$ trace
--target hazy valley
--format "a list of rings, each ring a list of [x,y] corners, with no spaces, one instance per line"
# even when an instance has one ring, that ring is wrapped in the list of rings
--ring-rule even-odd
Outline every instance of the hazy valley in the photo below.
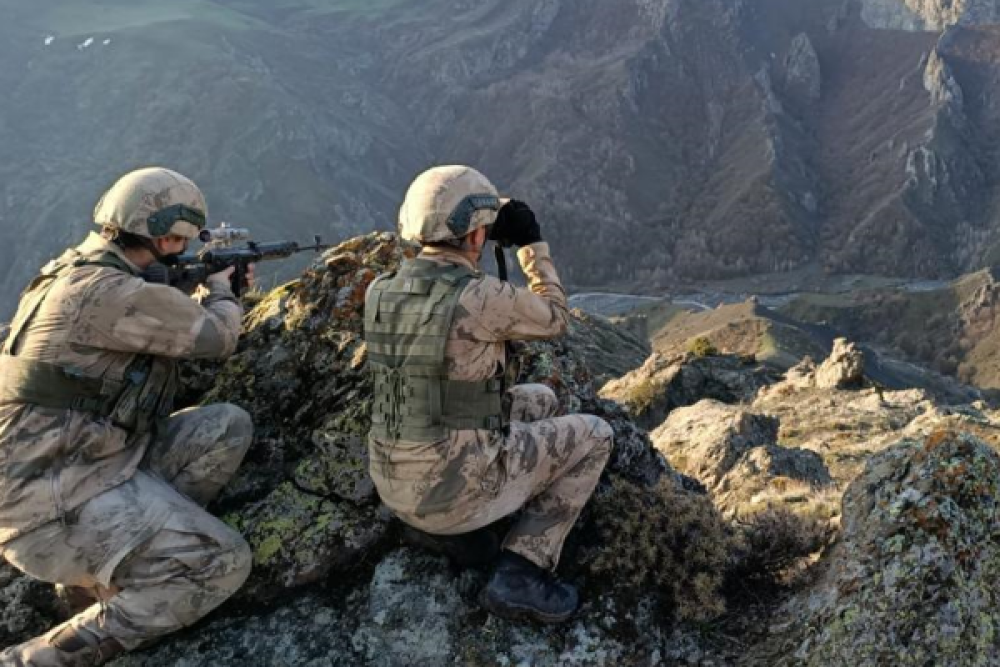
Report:
[[[370,229],[391,229],[405,185],[429,163],[470,162],[538,209],[570,285],[653,292],[688,282],[812,267],[825,272],[948,278],[995,261],[997,71],[994,57],[1000,34],[978,24],[994,17],[987,3],[921,3],[916,14],[898,1],[676,0],[462,2],[437,0],[422,3],[285,0],[279,3],[195,0],[170,4],[101,2],[85,10],[67,2],[28,6],[8,0],[0,5],[0,82],[8,92],[0,106],[0,223],[5,309],[39,263],[85,233],[92,204],[115,176],[137,165],[160,163],[189,174],[208,190],[213,220],[251,227],[261,240],[321,234],[333,241]]]

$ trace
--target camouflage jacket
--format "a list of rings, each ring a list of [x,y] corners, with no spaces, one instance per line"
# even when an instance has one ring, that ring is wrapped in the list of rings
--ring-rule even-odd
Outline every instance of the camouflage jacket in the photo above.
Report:
[[[549,253],[548,243],[540,242],[518,249],[518,259],[528,282],[528,289],[520,288],[491,276],[481,274],[470,281],[459,298],[445,350],[445,361],[449,380],[484,381],[505,367],[505,341],[549,339],[564,334],[570,322],[566,296]],[[446,441],[427,443],[400,441],[388,443],[370,439],[370,472],[382,499],[390,508],[404,515],[446,511],[456,503],[462,502],[462,494],[471,491],[466,479],[456,479],[454,484],[442,479],[454,462],[471,460],[467,448],[475,448],[479,462],[494,458],[500,445],[499,433],[483,430],[455,430]],[[477,269],[466,257],[448,248],[428,247],[418,257]]]
[[[23,329],[13,353],[19,356],[75,368],[88,377],[103,378],[119,375],[135,361],[137,356],[215,358],[227,356],[235,350],[243,312],[225,280],[211,279],[201,304],[170,286],[147,283],[136,276],[111,267],[86,265],[67,269],[56,278],[47,297]],[[133,477],[152,436],[133,434],[89,413],[13,403],[0,405],[0,545],[44,523],[63,518],[87,500]],[[116,246],[94,233],[76,251],[85,254],[106,251],[126,259]],[[20,310],[29,299],[30,288],[22,297]]]

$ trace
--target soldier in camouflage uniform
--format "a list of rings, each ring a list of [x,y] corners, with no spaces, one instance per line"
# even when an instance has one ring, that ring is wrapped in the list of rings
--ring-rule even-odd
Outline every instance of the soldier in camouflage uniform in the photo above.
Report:
[[[447,536],[468,534],[511,514],[520,513],[506,537],[493,574],[480,599],[484,606],[497,615],[561,622],[570,616],[578,604],[577,590],[553,577],[565,538],[594,489],[611,452],[613,435],[610,425],[594,415],[557,416],[558,402],[550,388],[535,384],[507,387],[508,341],[554,338],[566,332],[569,319],[566,297],[532,211],[521,202],[499,200],[494,186],[481,174],[467,166],[434,167],[417,178],[408,191],[399,216],[402,238],[420,243],[423,251],[396,271],[378,278],[367,292],[365,311],[365,338],[376,389],[369,442],[371,474],[383,501],[406,523],[449,544]],[[520,247],[517,255],[528,282],[527,290],[480,272],[477,267],[487,238],[507,240]]]
[[[252,425],[247,412],[225,403],[170,414],[179,358],[222,358],[235,351],[243,310],[230,288],[231,269],[208,278],[200,302],[169,286],[145,282],[139,273],[156,261],[169,262],[205,224],[206,206],[202,193],[189,179],[167,169],[149,168],[125,175],[105,194],[95,209],[94,220],[103,230],[46,265],[24,293],[0,358],[0,553],[12,564],[35,579],[88,590],[94,603],[49,633],[0,653],[0,667],[58,667],[94,665],[197,621],[237,591],[250,572],[251,552],[242,537],[203,509],[234,474],[251,442]]]

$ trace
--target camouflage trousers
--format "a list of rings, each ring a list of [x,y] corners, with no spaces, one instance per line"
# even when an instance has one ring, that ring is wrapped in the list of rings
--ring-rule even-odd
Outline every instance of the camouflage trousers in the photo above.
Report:
[[[234,405],[220,404],[178,412],[169,418],[164,435],[151,442],[141,468],[131,480],[97,496],[58,521],[46,524],[4,545],[4,557],[27,575],[45,581],[104,592],[106,600],[87,609],[46,635],[0,652],[0,665],[48,667],[73,664],[52,649],[48,640],[69,626],[99,647],[113,640],[128,650],[197,621],[232,595],[248,577],[252,558],[250,548],[239,534],[203,509],[236,472],[252,440],[252,424],[248,414]]]
[[[475,475],[479,479],[467,479],[467,486],[474,492],[461,495],[461,502],[444,511],[425,512],[418,508],[415,512],[398,513],[404,521],[428,533],[457,534],[473,531],[521,510],[504,541],[504,548],[522,555],[543,568],[554,570],[558,563],[565,539],[593,492],[612,450],[613,432],[609,424],[597,416],[579,414],[554,417],[559,408],[558,399],[552,390],[542,384],[525,384],[511,388],[510,432],[508,436],[495,438],[487,443],[470,443],[461,468],[463,475]]]

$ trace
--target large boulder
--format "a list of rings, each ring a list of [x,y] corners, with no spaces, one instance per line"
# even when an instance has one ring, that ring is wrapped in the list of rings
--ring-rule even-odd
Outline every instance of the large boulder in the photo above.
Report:
[[[833,481],[820,455],[808,450],[783,447],[777,444],[780,423],[777,418],[711,400],[703,400],[693,406],[675,409],[663,424],[651,434],[654,444],[677,470],[701,481],[713,495],[718,506],[726,512],[740,514],[752,512],[768,500],[786,497],[790,486],[795,485],[805,494],[828,487]]]
[[[789,369],[783,384],[792,388],[847,389],[857,389],[865,386],[864,361],[864,353],[853,343],[844,338],[837,338],[828,357],[818,367],[810,357],[805,357],[795,366]]]
[[[919,665],[983,665],[1000,663],[1000,543],[1000,458],[988,445],[969,435],[952,431],[939,431],[923,439],[903,441],[871,458],[863,474],[850,485],[843,498],[843,535],[816,587],[795,599],[787,611],[804,619],[800,642],[795,653],[796,664]]]
[[[760,389],[778,381],[781,377],[775,371],[758,363],[750,358],[733,355],[710,355],[700,356],[693,354],[670,356],[653,353],[641,367],[622,377],[605,385],[599,393],[602,397],[616,401],[623,405],[638,425],[651,430],[659,426],[673,409],[694,404],[702,399],[709,398],[728,403],[750,402]]]
[[[816,370],[816,386],[822,388],[854,388],[862,386],[864,382],[864,354],[856,345],[843,338],[839,338],[834,341],[833,349],[827,358]]]
[[[367,452],[364,441],[369,425],[371,387],[365,372],[365,346],[361,338],[363,298],[368,284],[380,273],[396,265],[403,252],[391,235],[376,234],[347,241],[319,257],[301,278],[265,294],[246,317],[239,349],[212,377],[211,387],[204,395],[192,397],[202,402],[230,401],[250,411],[255,424],[255,441],[242,467],[214,509],[248,538],[255,552],[255,571],[242,594],[260,599],[279,595],[288,589],[324,580],[332,571],[351,572],[361,559],[389,545],[390,516],[380,509],[379,500],[367,472]],[[197,384],[206,376],[195,367],[186,374]]]

